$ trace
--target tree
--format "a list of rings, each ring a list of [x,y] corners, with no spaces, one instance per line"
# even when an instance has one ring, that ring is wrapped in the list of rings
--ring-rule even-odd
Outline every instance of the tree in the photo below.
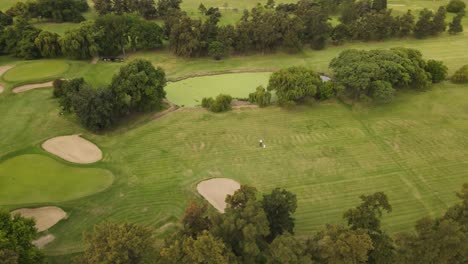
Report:
[[[110,90],[106,88],[97,89],[87,86],[85,86],[72,96],[72,101],[73,109],[81,124],[85,127],[91,130],[96,131],[108,128],[116,122],[117,114],[116,115],[117,110],[114,104],[114,96]]]
[[[432,35],[435,35],[439,33],[443,32],[446,30],[447,24],[445,21],[446,17],[446,11],[445,7],[441,6],[440,6],[434,16],[433,21],[434,26]]]
[[[232,249],[233,253],[239,258],[239,262],[244,263],[255,263],[259,260],[264,258],[265,250],[267,246],[265,238],[269,233],[269,227],[267,219],[260,202],[256,198],[257,189],[251,187],[242,185],[240,189],[236,191],[233,195],[228,195],[226,199],[227,207],[224,214],[214,215],[212,233],[217,237],[221,238],[228,247]]]
[[[460,203],[458,203],[448,209],[442,219],[448,220],[452,220],[460,224],[462,229],[465,233],[468,233],[468,183],[464,183],[462,187],[461,191],[455,195],[460,199]]]
[[[184,215],[182,219],[183,231],[184,235],[190,236],[196,238],[201,232],[209,230],[212,224],[211,219],[207,216],[207,212],[208,208],[206,204],[200,205],[195,202],[192,202],[186,210]]]
[[[408,10],[406,14],[401,16],[398,20],[399,22],[399,33],[401,37],[406,37],[410,35],[413,30],[415,26],[415,19],[413,15],[412,14],[411,10]]]
[[[434,33],[435,32],[434,30],[435,26],[433,21],[434,15],[432,11],[425,8],[421,12],[420,10],[419,19],[415,24],[414,33],[416,38],[423,38],[428,36]]]
[[[463,26],[461,22],[462,22],[462,17],[463,19],[464,15],[463,13],[458,13],[449,24],[449,28],[448,32],[451,34],[457,34],[463,32]]]
[[[52,58],[57,57],[61,55],[61,49],[59,41],[60,36],[58,34],[46,31],[42,31],[36,38],[34,41],[35,45],[39,50],[42,57],[47,58]]]
[[[263,86],[260,86],[256,88],[256,92],[252,93],[249,94],[249,100],[251,103],[255,103],[259,105],[257,106],[264,107],[270,105],[271,101],[271,93],[264,88]]]
[[[467,83],[468,81],[468,65],[465,65],[463,66],[455,72],[451,78],[451,81],[455,83]]]
[[[200,3],[199,7],[198,8],[199,12],[203,15],[205,15],[207,11],[207,10],[203,3]]]
[[[36,28],[29,23],[26,18],[18,17],[12,26],[7,26],[3,32],[4,46],[4,52],[8,53],[20,58],[29,59],[35,59],[40,58],[41,55],[39,50],[36,46],[34,42],[38,35],[40,34],[41,30]]]
[[[223,43],[218,41],[214,41],[209,44],[209,55],[215,59],[215,60],[219,60],[221,59],[227,55],[227,49]]]
[[[206,231],[204,231],[195,239],[190,236],[185,236],[176,240],[171,244],[162,249],[160,253],[161,255],[161,263],[174,264],[187,264],[191,263],[198,264],[216,264],[235,263],[232,255],[233,255],[223,242]]]
[[[183,0],[159,0],[157,4],[157,13],[160,17],[164,17],[170,13],[171,9],[181,10],[180,9],[180,5],[182,1]]]
[[[265,212],[269,223],[270,233],[268,237],[268,241],[272,241],[278,236],[287,233],[294,234],[294,219],[291,215],[296,211],[297,205],[297,200],[296,195],[283,189],[274,188],[271,193],[263,196],[262,205],[263,209]]]
[[[373,249],[372,241],[366,231],[362,229],[351,230],[337,225],[326,225],[325,229],[320,231],[311,239],[307,242],[307,246],[309,254],[312,255],[313,259],[319,263],[336,263],[351,264],[366,263],[368,259],[368,252]]]
[[[272,74],[269,80],[268,91],[275,91],[278,98],[278,102],[283,105],[292,104],[307,97],[314,97],[318,88],[322,83],[322,82],[318,74],[311,70],[304,67],[291,67],[289,68],[280,70]]]
[[[60,40],[60,45],[62,48],[62,53],[67,57],[75,59],[88,59],[97,55],[100,48],[97,42],[98,36],[99,38],[99,33],[96,28],[94,22],[88,21],[82,23],[79,28],[74,29],[67,31],[64,35]]]
[[[386,103],[392,101],[394,97],[395,91],[395,90],[392,86],[392,84],[386,81],[382,81],[378,80],[379,81],[373,81],[371,84],[372,94],[372,98],[373,98],[378,102]]]
[[[121,67],[119,73],[113,77],[110,88],[116,97],[117,106],[121,111],[121,113],[126,113],[130,111],[147,111],[161,108],[163,105],[163,100],[166,95],[164,88],[166,84],[166,79],[164,70],[160,67],[156,68],[152,65],[150,61],[138,59],[131,62],[126,65]]]
[[[379,11],[387,9],[387,0],[373,0],[372,7],[373,10]]]
[[[231,95],[219,94],[215,99],[211,98],[203,98],[202,101],[202,107],[206,108],[213,112],[222,112],[229,111],[232,107],[231,105],[232,99]]]
[[[85,247],[84,254],[76,259],[75,263],[90,263],[88,264],[97,263],[107,264],[116,263],[145,263],[146,260],[150,260],[154,251],[154,245],[155,241],[152,235],[152,229],[134,224],[125,223],[121,224],[117,224],[109,222],[104,222],[94,227],[93,233],[84,233],[84,241]]]
[[[381,223],[380,219],[384,211],[388,213],[392,211],[392,207],[389,202],[387,196],[381,192],[377,192],[371,195],[360,195],[362,202],[358,207],[350,209],[344,213],[344,218],[347,220],[348,224],[352,230],[363,230],[367,232],[372,241],[373,248],[369,253],[369,263],[394,263],[393,260],[395,254],[394,249],[393,241],[386,233],[381,230]]]
[[[29,218],[24,218],[18,214],[11,216],[9,212],[3,211],[0,210],[0,263],[9,264],[36,264],[45,263],[44,254],[36,247],[31,242],[38,237],[34,219]]]
[[[275,264],[312,264],[312,258],[306,251],[305,243],[297,239],[291,234],[286,233],[276,237],[270,245],[268,259],[268,263]]]
[[[201,53],[203,48],[203,44],[201,40],[202,35],[201,30],[201,21],[192,20],[191,18],[184,14],[179,17],[177,22],[174,23],[170,29],[169,44],[170,48],[176,55],[186,57],[192,57],[197,56]]]
[[[316,97],[319,100],[325,100],[331,98],[335,95],[335,83],[332,81],[325,81],[324,84],[319,87]]]
[[[56,81],[54,83],[54,95],[59,97],[59,104],[64,112],[72,112],[73,108],[73,101],[76,94],[87,85],[82,77],[69,80],[63,80],[62,82]]]
[[[3,27],[8,26],[13,24],[13,18],[10,16],[6,14],[1,11],[0,12],[0,28]]]
[[[426,65],[425,70],[431,74],[432,79],[432,83],[439,83],[443,81],[447,78],[447,75],[448,67],[444,65],[442,61],[430,60],[428,60]]]
[[[463,13],[466,6],[465,2],[461,0],[451,0],[446,7],[447,12],[454,13]]]
[[[297,7],[296,14],[301,20],[304,27],[304,40],[311,45],[312,48],[319,50],[324,48],[329,37],[332,31],[332,27],[329,21],[329,17],[327,13],[322,11],[320,7],[314,4],[307,0],[302,0],[297,3]]]

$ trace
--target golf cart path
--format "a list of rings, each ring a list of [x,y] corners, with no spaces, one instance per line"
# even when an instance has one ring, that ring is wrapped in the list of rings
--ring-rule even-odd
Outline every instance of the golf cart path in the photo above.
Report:
[[[3,65],[5,66],[0,66],[0,77],[2,77],[4,73],[13,68],[15,66],[13,65]],[[4,87],[1,83],[0,86],[0,94],[4,91]]]
[[[52,87],[53,86],[53,82],[52,81],[48,82],[40,83],[24,85],[16,87],[13,89],[13,93],[20,93],[31,90],[35,89]]]

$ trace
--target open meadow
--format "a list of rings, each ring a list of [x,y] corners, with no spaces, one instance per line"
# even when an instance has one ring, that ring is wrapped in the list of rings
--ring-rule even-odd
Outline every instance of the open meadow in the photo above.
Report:
[[[16,94],[11,91],[17,86],[68,78],[82,77],[95,87],[106,86],[124,63],[78,61],[62,59],[25,61],[2,55],[0,66],[15,66],[0,76],[0,83],[6,90],[0,94],[0,207],[10,210],[27,207],[57,206],[66,211],[68,218],[47,230],[57,238],[45,247],[45,252],[53,257],[83,251],[82,232],[105,220],[137,223],[155,227],[159,239],[173,232],[190,200],[203,200],[196,190],[197,183],[208,178],[228,178],[256,187],[261,192],[268,192],[278,186],[297,194],[296,233],[299,237],[309,235],[327,223],[343,223],[343,212],[359,203],[359,195],[382,191],[388,195],[394,212],[384,216],[383,228],[391,234],[412,229],[416,220],[425,216],[438,216],[456,201],[455,193],[468,178],[468,86],[442,82],[423,92],[401,91],[392,103],[381,105],[349,105],[336,99],[286,108],[277,107],[237,109],[216,115],[201,108],[183,107],[161,118],[152,120],[145,115],[136,122],[124,123],[117,129],[96,134],[82,128],[72,115],[62,114],[50,88],[39,89]],[[329,62],[342,51],[348,49],[387,49],[395,47],[406,47],[420,50],[425,58],[444,61],[450,74],[468,62],[468,19],[464,17],[465,32],[455,36],[444,33],[439,36],[420,40],[412,38],[392,39],[382,42],[355,42],[318,51],[308,49],[296,54],[281,52],[231,57],[218,61],[208,58],[179,58],[166,49],[132,53],[129,59],[144,58],[165,70],[169,81],[182,77],[228,71],[274,70],[295,65],[306,66],[320,73],[333,74],[328,67]],[[244,73],[191,78],[167,84],[167,98],[178,105],[197,106],[202,97],[225,93],[244,98],[260,84],[266,85],[270,73]],[[52,137],[81,134],[99,147],[103,154],[102,160],[91,164],[73,164],[47,153],[40,145]],[[246,0],[231,1],[226,5],[224,0],[210,0],[203,3],[207,6],[221,6],[226,17],[223,23],[232,23],[240,17],[244,8],[252,8],[254,2]],[[398,11],[425,7],[434,8],[447,2],[439,0],[391,0],[388,6]],[[62,33],[76,24],[39,24],[43,28]],[[195,16],[200,1],[183,1],[182,8]],[[0,10],[6,10],[16,0],[1,0]],[[258,139],[265,139],[266,149],[258,148]],[[86,18],[91,18],[96,15],[91,11]]]

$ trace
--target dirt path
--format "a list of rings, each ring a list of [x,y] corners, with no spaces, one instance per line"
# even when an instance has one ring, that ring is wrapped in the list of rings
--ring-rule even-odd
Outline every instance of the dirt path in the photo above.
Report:
[[[98,63],[99,59],[99,57],[93,57],[91,61],[91,64],[94,65]]]
[[[4,87],[0,84],[0,94],[4,91]]]
[[[45,246],[55,240],[55,236],[51,234],[50,234],[43,236],[36,240],[31,243],[33,244],[40,249],[44,248]]]
[[[179,109],[179,107],[168,100],[163,100],[170,105],[170,108],[167,109],[154,115],[152,118],[152,120],[155,120],[163,117],[169,114],[170,113],[175,111]]]
[[[222,178],[215,178],[200,182],[197,186],[197,191],[212,205],[219,211],[223,214],[226,207],[225,199],[227,195],[231,195],[240,188],[240,184],[232,179]]]
[[[15,66],[13,65],[7,65],[3,66],[0,66],[0,76],[3,76],[3,74]]]
[[[46,141],[42,145],[43,149],[61,158],[70,162],[78,163],[83,164],[87,164],[96,162],[102,159],[102,153],[100,149],[94,144],[86,139],[82,138],[78,135],[70,135],[68,136],[63,136],[52,138]]]
[[[49,82],[41,83],[24,85],[22,86],[16,87],[13,89],[13,93],[19,93],[35,89],[42,88],[46,88],[54,86],[52,81]]]
[[[48,207],[32,208],[24,208],[15,210],[10,213],[15,214],[19,213],[24,217],[30,218],[34,218],[36,221],[36,227],[40,233],[50,228],[60,221],[60,220],[65,218],[66,214],[61,208],[53,206],[46,206]]]

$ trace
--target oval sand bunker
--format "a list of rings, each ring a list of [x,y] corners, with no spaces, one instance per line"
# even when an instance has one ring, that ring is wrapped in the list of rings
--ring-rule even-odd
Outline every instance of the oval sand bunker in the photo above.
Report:
[[[76,163],[87,164],[96,162],[102,159],[102,153],[100,149],[95,145],[89,141],[80,137],[79,135],[72,135],[66,136],[56,137],[48,140],[43,143],[42,146],[45,150],[65,160]]]
[[[240,189],[240,184],[232,179],[222,178],[215,178],[204,181],[200,182],[197,186],[197,191],[212,205],[219,211],[223,213],[226,207],[225,200],[227,195],[232,195],[236,190]]]
[[[53,226],[57,223],[62,219],[66,217],[66,214],[61,208],[53,206],[46,206],[48,207],[32,208],[34,209],[28,208],[24,208],[15,210],[10,213],[13,215],[18,213],[22,216],[28,218],[34,218],[36,221],[36,227],[39,232],[45,231]]]

